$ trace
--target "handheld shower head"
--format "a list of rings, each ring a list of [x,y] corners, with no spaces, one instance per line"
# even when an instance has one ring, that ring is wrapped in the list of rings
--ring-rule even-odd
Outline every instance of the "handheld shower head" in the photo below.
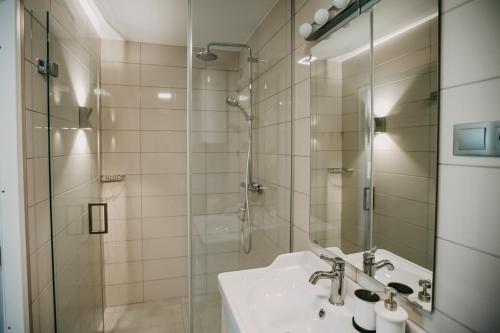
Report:
[[[236,98],[232,97],[228,97],[227,99],[226,97],[226,104],[230,106],[238,108],[240,111],[244,116],[247,121],[249,121],[253,119],[253,116],[249,115],[244,109]]]
[[[233,97],[229,97],[226,99],[226,103],[231,106],[236,107],[240,107],[240,103],[239,102],[236,98]]]

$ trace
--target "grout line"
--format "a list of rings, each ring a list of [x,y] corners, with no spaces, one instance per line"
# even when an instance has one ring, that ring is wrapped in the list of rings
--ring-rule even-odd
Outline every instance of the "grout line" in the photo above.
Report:
[[[458,246],[466,248],[473,251],[478,252],[482,254],[490,256],[497,259],[500,259],[500,255],[495,254],[476,248],[460,243],[457,242],[446,238],[444,238],[437,233],[439,232],[436,232],[436,238],[453,244]]]
[[[465,5],[470,3],[475,0],[468,0],[463,3],[450,8],[448,10],[444,11],[442,11],[440,15],[443,15],[451,12]]]
[[[439,312],[444,316],[456,323],[460,326],[468,330],[473,333],[477,333],[478,332],[474,330],[464,324],[460,322],[456,319],[447,314],[435,306],[434,305],[435,310]]]
[[[458,84],[445,87],[441,87],[440,91],[445,91],[450,89],[464,87],[471,85],[482,83],[490,81],[494,81],[500,79],[500,76],[496,76],[492,77],[476,80]]]
[[[500,169],[500,166],[496,166],[478,165],[473,165],[461,164],[443,163],[438,163],[438,166],[460,167],[471,168],[493,169]],[[484,157],[486,157],[485,155]]]

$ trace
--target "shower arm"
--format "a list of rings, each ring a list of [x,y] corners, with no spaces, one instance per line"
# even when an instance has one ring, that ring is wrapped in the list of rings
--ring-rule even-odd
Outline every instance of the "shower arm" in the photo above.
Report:
[[[215,42],[209,42],[207,45],[206,50],[210,52],[210,48],[213,47],[228,47],[241,48],[245,48],[249,51],[249,55],[248,60],[250,63],[259,61],[259,59],[253,57],[251,48],[248,44],[238,43]]]
[[[225,47],[229,47],[244,48],[251,49],[249,45],[245,44],[238,43],[234,43],[216,42],[211,42],[207,44],[207,50],[211,51],[210,50],[210,48],[214,46]]]

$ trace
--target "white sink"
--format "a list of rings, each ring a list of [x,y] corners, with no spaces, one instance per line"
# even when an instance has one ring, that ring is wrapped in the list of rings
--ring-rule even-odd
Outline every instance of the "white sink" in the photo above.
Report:
[[[405,284],[413,289],[413,293],[407,296],[409,300],[430,313],[431,309],[431,302],[423,302],[418,299],[418,292],[422,290],[418,282],[422,279],[426,279],[432,282],[432,272],[397,255],[383,249],[378,249],[375,254],[376,261],[384,259],[391,261],[395,268],[393,271],[389,271],[386,267],[376,272],[375,279],[385,285],[394,282]],[[337,247],[328,248],[329,251],[341,257],[362,271],[363,269],[363,252],[360,252],[346,255]],[[432,289],[428,291],[432,294]]]
[[[339,332],[358,332],[352,327],[353,307],[353,291],[359,287],[352,281],[346,278],[347,294],[344,306],[333,306],[328,300],[330,294],[331,282],[327,280],[321,280],[314,286],[307,281],[314,271],[332,269],[310,251],[296,253],[280,255],[270,266],[263,268],[218,274],[219,288],[223,301],[223,333],[230,333],[240,332],[245,333],[257,332],[262,333],[285,333],[330,332],[334,329]],[[319,313],[322,308],[325,312],[325,316],[320,318]]]

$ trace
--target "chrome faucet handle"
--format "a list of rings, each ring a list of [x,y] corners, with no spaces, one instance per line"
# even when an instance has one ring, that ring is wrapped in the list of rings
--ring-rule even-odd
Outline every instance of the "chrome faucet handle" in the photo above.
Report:
[[[345,266],[345,262],[342,258],[338,257],[330,257],[324,254],[321,254],[319,258],[330,264],[334,270],[339,271],[344,270]]]
[[[363,259],[366,260],[374,260],[375,258],[375,253],[378,249],[375,245],[374,247],[366,252],[363,253]]]
[[[432,284],[430,280],[426,279],[421,279],[423,280],[419,280],[419,287],[420,285],[423,289],[423,290],[418,292],[418,298],[422,301],[427,303],[430,302],[431,298],[431,294],[427,291],[432,287]]]

